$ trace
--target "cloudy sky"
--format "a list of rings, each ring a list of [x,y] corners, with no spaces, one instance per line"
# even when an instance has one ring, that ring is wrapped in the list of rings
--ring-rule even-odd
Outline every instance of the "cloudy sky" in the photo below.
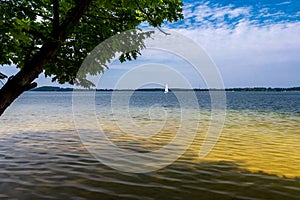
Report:
[[[256,1],[248,0],[244,1],[240,0],[227,0],[197,1],[186,0],[184,10],[185,20],[171,26],[189,37],[190,37],[203,47],[211,57],[216,64],[220,72],[226,87],[264,86],[281,87],[286,87],[300,85],[300,1],[296,0],[260,0]]]
[[[174,23],[167,23],[162,27],[166,29],[171,29],[190,38],[202,48],[203,48],[219,71],[225,87],[254,87],[258,86],[271,87],[291,87],[300,85],[300,1],[296,0],[264,0],[256,1],[248,0],[244,1],[240,0],[213,0],[209,1],[189,0],[184,0],[184,20]],[[163,57],[160,62],[175,68],[187,78],[193,87],[205,87],[205,82],[200,74],[200,77],[190,70],[191,67],[187,66],[179,60],[174,64],[176,59],[172,56],[167,60],[165,55],[161,52],[157,54],[145,51],[141,59],[149,63],[152,59]],[[127,63],[119,67],[112,65],[110,70],[105,73],[101,80],[100,87],[107,88],[113,87],[113,82],[119,79],[121,75],[127,72],[127,68],[138,65],[138,64]],[[172,83],[171,86],[177,87],[176,83]]]
[[[225,87],[254,87],[258,86],[271,87],[287,87],[300,86],[300,0],[294,0],[213,0],[209,1],[193,0],[184,0],[184,15],[185,19],[175,23],[167,23],[162,26],[162,30],[172,30],[190,39],[202,49],[216,66]],[[111,64],[110,69],[106,71],[100,79],[98,86],[100,88],[114,88],[117,82],[125,75],[138,67],[152,64],[156,65],[160,64],[174,69],[177,73],[182,75],[189,83],[193,88],[205,87],[206,81],[204,76],[195,71],[188,61],[179,55],[176,56],[171,52],[149,49],[144,51],[142,56],[136,61],[119,64],[117,61]],[[180,87],[174,78],[170,77],[165,80],[171,87]],[[39,85],[51,85],[51,81],[42,77],[38,79]],[[156,73],[168,78],[168,74],[163,74],[165,70]],[[141,72],[140,76],[146,76]],[[143,23],[142,27],[147,25]],[[152,69],[159,69],[155,67]]]

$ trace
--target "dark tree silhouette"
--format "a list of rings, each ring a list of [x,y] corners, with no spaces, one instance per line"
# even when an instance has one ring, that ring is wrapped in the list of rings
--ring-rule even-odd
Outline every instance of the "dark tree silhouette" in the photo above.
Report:
[[[96,45],[108,38],[123,31],[134,29],[142,22],[148,22],[150,26],[158,27],[166,20],[172,22],[183,18],[182,13],[182,4],[180,0],[164,0],[160,1],[144,0],[43,0],[29,1],[25,0],[21,1],[17,0],[1,0],[0,13],[0,65],[16,65],[20,70],[18,73],[10,77],[0,91],[0,115],[4,112],[7,107],[21,94],[25,91],[38,86],[34,81],[43,71],[46,76],[52,76],[52,80],[61,83],[68,82],[72,84],[79,84],[87,86],[91,83],[85,81],[85,76],[77,78],[76,74],[83,60]],[[139,41],[134,41],[132,45],[137,46],[136,50],[128,52],[124,52],[120,59],[122,61],[136,58],[143,46],[142,40],[150,34],[136,33],[141,40]],[[101,73],[105,67],[104,62],[95,61],[90,64],[98,65],[98,67],[93,66],[89,68],[91,74]],[[103,55],[103,61],[112,57],[114,53],[122,43],[120,43],[111,49],[110,53]]]

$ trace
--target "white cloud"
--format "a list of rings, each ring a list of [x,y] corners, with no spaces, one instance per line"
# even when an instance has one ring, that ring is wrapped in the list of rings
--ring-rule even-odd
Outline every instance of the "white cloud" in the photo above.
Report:
[[[183,13],[185,18],[183,27],[192,29],[200,27],[198,26],[205,27],[220,27],[225,26],[225,25],[229,26],[231,25],[226,22],[226,18],[230,19],[231,20],[237,18],[246,18],[250,17],[251,7],[242,7],[236,8],[232,5],[231,5],[220,7],[216,5],[212,6],[209,2],[204,2],[206,3],[198,4],[189,4],[185,5]]]
[[[275,5],[282,5],[291,4],[291,2],[289,1],[284,1],[286,2],[282,2]]]
[[[216,64],[220,71],[226,87],[266,86],[279,87],[285,87],[300,85],[300,81],[299,77],[300,71],[300,39],[299,35],[300,31],[300,22],[278,23],[263,25],[257,25],[246,18],[242,18],[237,21],[235,28],[233,28],[226,25],[218,27],[212,26],[207,26],[190,29],[182,28],[175,28],[178,32],[190,38],[206,50],[208,54]],[[159,52],[150,50],[143,53],[137,61],[124,63],[113,67],[115,69],[129,69],[145,62],[161,63],[171,65],[178,69],[189,78],[194,87],[198,87],[200,82],[199,77],[194,77],[192,72],[186,70],[187,66],[179,62],[176,58],[169,55],[165,52]],[[236,10],[234,13],[247,13],[245,8],[243,11]],[[174,45],[174,48],[180,48],[179,43]],[[228,10],[226,13],[230,13]],[[238,14],[232,14],[235,16]]]
[[[219,28],[178,29],[179,32],[191,38],[205,49],[217,65],[222,73],[225,86],[230,86],[239,85],[243,86],[256,85],[264,85],[264,86],[280,84],[283,86],[294,85],[300,85],[300,81],[299,77],[300,71],[300,39],[299,35],[300,31],[300,22],[290,23],[282,23],[264,26],[258,26],[252,25],[247,21],[241,20],[235,29]]]
[[[185,20],[175,29],[181,33],[189,37],[205,49],[220,69],[226,86],[249,86],[253,85],[270,86],[287,86],[300,85],[300,57],[300,21],[295,20],[291,21],[287,18],[295,19],[299,14],[293,16],[279,10],[275,11],[265,7],[259,9],[254,11],[252,7],[236,7],[232,5],[222,6],[207,2],[201,3],[189,4],[185,6],[184,11]],[[276,20],[285,15],[287,17],[283,20]],[[291,3],[285,1],[282,5]]]

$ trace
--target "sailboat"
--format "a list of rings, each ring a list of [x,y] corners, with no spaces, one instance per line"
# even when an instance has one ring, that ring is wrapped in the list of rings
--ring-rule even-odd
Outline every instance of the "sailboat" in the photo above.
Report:
[[[165,84],[165,88],[164,93],[168,93],[169,92],[168,85],[169,84]]]

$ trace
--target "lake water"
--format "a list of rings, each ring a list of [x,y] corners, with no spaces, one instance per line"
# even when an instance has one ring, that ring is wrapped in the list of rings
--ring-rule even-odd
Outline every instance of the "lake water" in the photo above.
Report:
[[[129,173],[130,167],[118,170],[91,155],[82,139],[81,127],[93,117],[86,107],[84,99],[80,105],[76,104],[80,121],[76,123],[76,112],[74,118],[72,106],[72,92],[28,92],[22,95],[5,113],[0,119],[0,199],[206,199],[226,199],[230,200],[247,199],[300,199],[300,92],[226,92],[227,107],[225,123],[216,144],[206,157],[199,157],[199,150],[211,125],[211,100],[208,92],[196,92],[198,107],[187,100],[180,102],[173,93],[164,94],[160,92],[139,92],[133,93],[128,106],[121,96],[126,96],[129,92],[118,92],[118,100],[112,105],[112,92],[97,92],[95,100],[95,118],[98,125],[94,127],[95,131],[101,128],[109,140],[119,148],[145,154],[162,148],[172,141],[181,126],[186,125],[182,130],[188,136],[193,135],[192,142],[178,159],[165,167],[145,173]],[[117,158],[117,154],[113,152],[107,156],[113,163]],[[83,130],[86,135],[93,132],[92,128]],[[167,159],[173,155],[169,154],[158,159]],[[182,97],[188,96],[181,92]],[[130,162],[124,157],[124,162]],[[185,113],[184,120],[181,113]],[[80,95],[85,96],[84,91]]]

